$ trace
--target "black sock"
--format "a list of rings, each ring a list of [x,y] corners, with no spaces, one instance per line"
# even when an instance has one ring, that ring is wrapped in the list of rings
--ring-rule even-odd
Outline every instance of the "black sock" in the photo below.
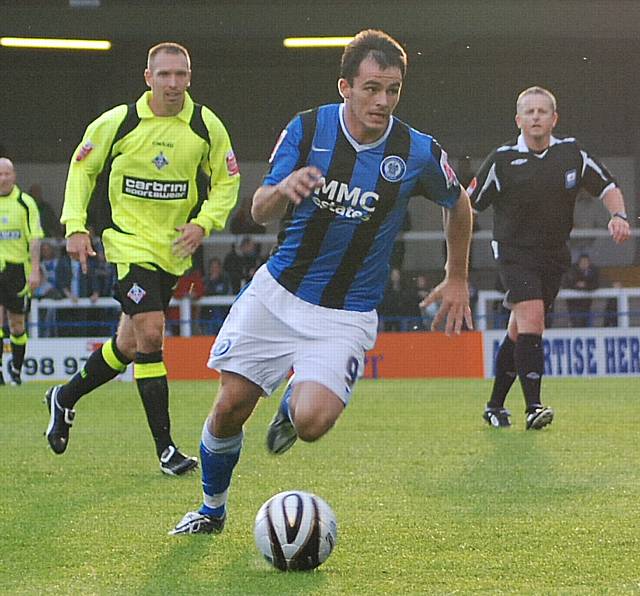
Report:
[[[490,400],[487,404],[487,407],[494,408],[503,408],[508,393],[516,378],[516,372],[514,352],[516,344],[506,335],[499,347],[496,358],[494,383]]]
[[[81,397],[109,381],[125,370],[127,366],[131,361],[123,355],[116,345],[116,335],[90,355],[82,370],[75,374],[67,384],[62,387],[58,394],[58,403],[63,407],[72,409]]]
[[[14,370],[20,371],[24,362],[27,340],[27,335],[26,331],[18,336],[10,335],[12,358],[11,365]]]
[[[2,362],[4,350],[4,340],[5,336],[4,329],[0,327],[0,374],[2,371]]]
[[[136,353],[134,374],[139,393],[141,397],[150,429],[156,445],[158,458],[168,446],[173,444],[170,433],[169,400],[169,395],[166,371],[163,361],[162,350],[151,353]]]
[[[530,411],[541,404],[540,397],[541,381],[544,370],[544,358],[542,342],[542,336],[535,334],[519,334],[515,349],[515,358],[516,368],[526,403],[526,410]]]

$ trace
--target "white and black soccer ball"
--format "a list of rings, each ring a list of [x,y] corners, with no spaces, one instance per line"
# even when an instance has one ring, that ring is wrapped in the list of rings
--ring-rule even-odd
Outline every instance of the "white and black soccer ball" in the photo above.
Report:
[[[276,494],[263,504],[256,516],[254,531],[256,545],[267,561],[281,571],[300,571],[314,569],[327,559],[337,543],[337,523],[335,515],[330,507],[322,498],[304,491],[291,490]]]

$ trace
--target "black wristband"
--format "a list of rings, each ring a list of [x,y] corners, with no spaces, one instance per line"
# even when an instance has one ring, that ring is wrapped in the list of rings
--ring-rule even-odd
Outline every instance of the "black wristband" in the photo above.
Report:
[[[626,214],[621,212],[616,212],[611,215],[611,219],[617,217],[625,221],[628,221],[628,218]]]

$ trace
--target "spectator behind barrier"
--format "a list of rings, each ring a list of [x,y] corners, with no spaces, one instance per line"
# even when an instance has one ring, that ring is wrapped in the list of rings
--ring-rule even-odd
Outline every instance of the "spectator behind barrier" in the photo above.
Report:
[[[190,296],[191,300],[191,318],[192,322],[200,320],[200,305],[196,303],[204,294],[204,281],[201,271],[196,267],[191,267],[185,274],[180,277],[172,296],[177,300]],[[180,310],[178,306],[172,306],[167,309],[166,318],[166,330],[168,335],[180,336]]]
[[[221,260],[216,257],[210,259],[206,278],[205,279],[205,295],[211,296],[232,295],[232,290],[229,278],[223,269]],[[229,310],[230,306],[215,306],[204,306],[201,312],[204,333],[215,335],[217,334]]]
[[[573,264],[567,273],[566,282],[567,287],[572,289],[586,292],[598,289],[600,285],[598,268],[592,263],[587,253],[582,253],[579,257],[576,263]],[[584,298],[570,299],[567,300],[571,323],[571,327],[590,327],[592,323],[591,309],[593,300],[589,297]]]

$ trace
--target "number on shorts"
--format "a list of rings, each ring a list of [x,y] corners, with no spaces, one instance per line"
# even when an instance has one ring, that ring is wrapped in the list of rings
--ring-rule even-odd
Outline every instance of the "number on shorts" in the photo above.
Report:
[[[350,388],[353,386],[358,377],[359,363],[357,357],[351,357],[348,363],[347,368],[347,382]]]

